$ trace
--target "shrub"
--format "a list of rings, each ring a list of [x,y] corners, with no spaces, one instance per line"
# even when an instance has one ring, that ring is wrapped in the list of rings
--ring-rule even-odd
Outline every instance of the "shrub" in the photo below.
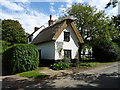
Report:
[[[117,43],[113,43],[113,45],[116,51],[116,61],[120,61],[120,47]]]
[[[69,63],[58,62],[60,63],[55,63],[52,65],[51,66],[52,69],[57,70],[63,70],[71,66],[70,65]]]
[[[97,45],[93,47],[93,56],[94,56],[96,60],[104,62],[105,61],[113,61],[118,60],[120,50],[119,46],[115,43],[111,42],[102,42]]]
[[[6,41],[0,40],[1,45],[0,49],[0,53],[3,53],[11,44],[11,43]]]
[[[7,49],[3,54],[3,67],[7,70],[12,74],[13,74],[25,71],[29,71],[37,68],[39,64],[39,53],[37,49],[34,45],[28,44],[16,44],[12,46]]]

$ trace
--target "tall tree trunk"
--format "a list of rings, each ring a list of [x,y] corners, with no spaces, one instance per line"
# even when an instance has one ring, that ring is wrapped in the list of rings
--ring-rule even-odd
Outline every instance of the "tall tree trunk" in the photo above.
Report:
[[[78,54],[78,58],[76,62],[77,66],[78,67],[79,67],[80,61],[81,59],[82,61],[81,57],[82,45],[84,44],[79,44]]]

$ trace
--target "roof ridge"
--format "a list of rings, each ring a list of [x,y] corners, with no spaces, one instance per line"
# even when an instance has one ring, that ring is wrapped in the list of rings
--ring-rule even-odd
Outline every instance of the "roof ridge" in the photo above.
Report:
[[[51,25],[45,28],[38,33],[40,33],[44,31],[45,30],[47,30],[52,27],[56,25],[57,24],[62,23],[60,22],[65,21],[65,19],[60,21],[59,21],[54,24]]]

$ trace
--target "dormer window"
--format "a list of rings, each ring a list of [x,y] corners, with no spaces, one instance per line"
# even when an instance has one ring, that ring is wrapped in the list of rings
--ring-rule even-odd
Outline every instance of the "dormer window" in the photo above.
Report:
[[[32,40],[32,36],[30,37],[29,38],[29,42],[33,41]]]
[[[70,40],[70,32],[64,32],[64,41],[69,42]]]
[[[31,43],[33,39],[33,35],[30,35],[28,38],[28,43]]]

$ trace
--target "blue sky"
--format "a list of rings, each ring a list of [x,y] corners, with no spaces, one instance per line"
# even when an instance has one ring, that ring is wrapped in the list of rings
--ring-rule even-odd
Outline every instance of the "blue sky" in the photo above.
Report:
[[[58,17],[64,15],[62,14],[66,13],[67,8],[71,8],[71,6],[74,2],[79,3],[87,3],[92,6],[94,6],[99,10],[104,10],[105,5],[110,1],[108,0],[19,0],[19,2],[16,0],[0,0],[0,18],[3,19],[10,19],[17,20],[21,23],[23,28],[24,28],[26,32],[31,33],[34,31],[34,27],[40,27],[41,25],[45,25],[47,28],[48,24],[49,17],[50,13],[52,15],[52,19],[54,20],[58,18]],[[117,15],[118,13],[118,6],[114,8],[109,8],[105,10],[106,14],[111,16],[113,15]]]

